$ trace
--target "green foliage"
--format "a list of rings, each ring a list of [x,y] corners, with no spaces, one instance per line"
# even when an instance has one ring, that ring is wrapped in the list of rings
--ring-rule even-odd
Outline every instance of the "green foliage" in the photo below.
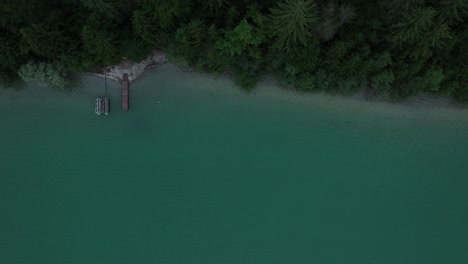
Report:
[[[192,21],[186,25],[184,25],[177,30],[175,36],[175,40],[176,46],[173,52],[177,55],[186,59],[192,67],[197,61],[200,55],[204,50],[205,42],[207,38],[208,31],[208,27],[202,21],[197,19]]]
[[[28,27],[24,27],[20,29],[21,38],[23,46],[23,50],[30,50],[36,54],[45,58],[56,59],[63,53],[66,51],[66,48],[69,44],[69,39],[65,36],[63,31],[56,29],[44,24],[33,24]]]
[[[0,71],[0,88],[7,89],[11,86],[12,80],[13,82],[12,74],[4,71]]]
[[[199,57],[195,67],[204,71],[211,73],[221,73],[226,66],[227,62],[221,51],[217,47],[216,42],[221,38],[219,33],[214,25],[212,25],[208,28],[204,44],[203,51],[199,55]]]
[[[9,89],[11,88],[19,91],[25,89],[26,85],[26,84],[23,80],[19,78],[18,74],[10,71],[0,71],[0,89]]]
[[[234,70],[236,83],[240,85],[244,90],[249,91],[254,87],[259,77],[261,71],[263,60],[263,54],[260,46],[263,42],[265,37],[259,28],[255,25],[247,21],[246,17],[238,23],[236,27],[231,30],[226,31],[223,38],[217,42],[216,46],[227,58],[227,63],[229,63]]]
[[[247,52],[249,56],[258,59],[260,59],[261,52],[256,48],[261,44],[264,38],[262,32],[252,25],[248,23],[246,19],[243,19],[234,29],[226,32],[224,36],[224,40],[219,42],[218,46],[223,52],[229,56],[233,56],[240,55],[244,52]]]
[[[143,11],[151,14],[151,18],[158,24],[154,24],[164,29],[172,27],[176,23],[176,19],[182,18],[189,13],[191,4],[189,0],[139,0],[141,6]]]
[[[393,25],[393,31],[388,40],[400,48],[406,48],[404,54],[415,60],[421,57],[428,57],[432,55],[432,48],[442,46],[450,36],[449,28],[447,23],[436,20],[437,12],[433,7],[418,7],[403,14],[402,19],[397,24]]]
[[[198,3],[197,4],[202,6],[205,11],[212,15],[219,14],[223,8],[230,5],[230,1],[228,0],[199,0],[197,1]]]
[[[152,17],[150,13],[142,10],[138,10],[133,12],[133,21],[132,19],[133,28],[137,36],[150,43],[153,45],[157,45],[158,41],[158,37],[160,29],[156,26],[157,21]]]
[[[84,26],[82,33],[82,38],[85,51],[89,54],[89,58],[93,61],[93,64],[101,65],[114,64],[119,61],[119,55],[118,50],[116,45],[117,43],[116,39],[116,35],[112,33],[87,26]]]
[[[355,15],[354,9],[351,5],[347,3],[343,3],[339,4],[335,1],[331,1],[326,4],[322,9],[321,15],[323,19],[316,25],[316,29],[322,41],[328,41],[332,39],[338,30],[344,23],[348,23]]]
[[[222,52],[218,48],[216,44],[221,37],[218,31],[214,25],[208,26],[201,20],[195,19],[186,24],[182,25],[176,32],[174,41],[170,48],[168,49],[169,55],[179,62],[196,68],[202,71],[212,73],[220,73],[225,63]]]
[[[430,68],[425,74],[423,77],[424,86],[423,90],[428,91],[434,92],[438,92],[440,88],[440,84],[443,80],[445,76],[442,69],[438,68]]]
[[[440,4],[441,4],[441,10],[440,12],[442,17],[448,21],[449,25],[452,25],[461,22],[463,22],[463,17],[467,16],[468,14],[468,1],[464,0],[442,0]]]
[[[451,77],[447,83],[446,81],[446,85],[450,87],[453,94],[454,98],[461,102],[468,102],[468,68],[463,68],[461,69],[455,70],[450,77]]]
[[[58,62],[51,63],[37,62],[31,61],[26,64],[20,67],[18,74],[24,81],[29,81],[36,82],[42,86],[47,86],[54,89],[61,90],[66,90],[68,85],[67,76],[67,69],[64,63]]]
[[[184,19],[190,10],[190,0],[139,0],[139,8],[133,12],[132,24],[136,35],[154,46],[163,47],[167,47],[172,38],[168,32],[174,28],[177,19]]]
[[[334,76],[324,69],[321,69],[317,70],[315,74],[314,73],[316,89],[323,91],[328,91],[332,90],[332,88],[336,87],[336,85]]]
[[[135,62],[139,62],[145,59],[146,59],[152,48],[149,44],[142,40],[140,39],[134,38],[132,39],[125,39],[121,44],[120,52],[122,56]]]
[[[434,24],[434,20],[436,16],[437,12],[433,8],[429,7],[420,7],[415,9],[411,10],[407,13],[403,14],[402,20],[398,23],[392,26],[394,30],[390,37],[390,41],[400,46],[400,47],[406,44],[412,44],[419,40],[425,31],[431,28]]]
[[[225,20],[225,23],[223,23],[223,26],[225,26],[225,28],[230,28],[234,26],[238,20],[241,15],[238,10],[235,6],[232,6],[227,9],[226,16],[223,20]]]
[[[380,94],[387,98],[391,97],[391,91],[395,77],[392,71],[388,70],[384,71],[370,76],[370,86],[371,88],[380,92]]]
[[[306,46],[297,47],[296,52],[280,58],[280,61],[274,61],[273,65],[273,70],[277,73],[280,78],[281,83],[285,84],[285,85],[294,87],[300,90],[307,91],[316,89],[315,78],[311,73],[319,67],[320,60],[319,62],[320,48],[318,38],[312,38]]]
[[[240,86],[244,91],[249,92],[254,88],[259,78],[259,76],[253,71],[247,69],[243,69],[235,72],[235,76],[234,74],[236,84]]]
[[[0,27],[4,28],[12,32],[18,32],[19,28],[25,25],[34,23],[37,17],[42,17],[46,15],[51,10],[44,3],[44,1],[38,0],[4,0],[0,2]]]
[[[0,70],[4,70],[17,71],[22,62],[21,56],[18,52],[19,48],[16,38],[13,36],[7,37],[6,33],[0,36]]]
[[[286,0],[283,2],[278,3],[276,7],[270,9],[271,14],[269,17],[269,27],[268,27],[270,35],[276,39],[274,47],[290,52],[292,50],[292,46],[298,44],[306,44],[307,40],[311,35],[311,31],[314,25],[317,21],[317,17],[318,13],[316,3],[312,0]]]
[[[102,0],[81,0],[81,4],[90,10],[94,12],[102,13],[105,17],[109,18],[113,18],[115,17],[119,14],[118,13],[114,4],[115,3],[110,3],[106,1]]]
[[[321,91],[345,94],[352,94],[360,90],[394,100],[426,92],[452,97],[460,101],[468,101],[468,23],[468,0],[390,0],[386,1],[292,0],[239,1],[223,0],[139,0],[132,1],[102,0],[58,1],[54,0],[0,0],[0,81],[11,84],[19,70],[24,78],[57,87],[64,87],[65,70],[56,63],[61,60],[71,71],[86,71],[95,70],[107,65],[119,63],[122,57],[137,61],[144,59],[151,50],[162,49],[173,60],[201,71],[217,74],[225,72],[233,73],[236,83],[248,92],[253,88],[261,75],[274,73],[286,87],[302,91]]]
[[[426,71],[424,61],[419,61],[419,63],[417,64],[399,63],[392,68],[394,68],[395,78],[394,86],[389,94],[393,98],[404,98],[410,96],[415,95],[419,92],[438,92],[441,88],[440,84],[444,81],[445,75],[442,69],[438,67],[429,67]]]

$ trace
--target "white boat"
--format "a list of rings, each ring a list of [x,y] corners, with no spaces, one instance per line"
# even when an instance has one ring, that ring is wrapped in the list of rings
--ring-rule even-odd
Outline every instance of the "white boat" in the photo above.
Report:
[[[109,115],[110,111],[110,99],[106,97],[97,97],[95,101],[95,111],[96,115],[102,115],[100,114]]]
[[[95,112],[97,115],[101,115],[101,109],[102,99],[98,97],[97,99],[96,97],[95,104]]]

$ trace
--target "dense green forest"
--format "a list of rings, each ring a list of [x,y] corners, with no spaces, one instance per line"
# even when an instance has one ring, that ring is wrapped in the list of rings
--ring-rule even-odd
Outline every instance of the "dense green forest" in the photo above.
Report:
[[[0,80],[4,87],[19,77],[25,80],[35,80],[43,84],[60,89],[67,86],[67,73],[95,70],[107,65],[119,63],[123,57],[136,61],[143,60],[152,49],[164,50],[173,61],[190,66],[200,71],[217,74],[228,71],[233,73],[237,84],[247,90],[252,89],[263,74],[274,73],[284,86],[301,91],[322,91],[334,93],[351,94],[363,90],[367,96],[380,96],[390,99],[400,99],[422,92],[430,92],[468,102],[468,0],[216,0],[1,0],[0,5]]]

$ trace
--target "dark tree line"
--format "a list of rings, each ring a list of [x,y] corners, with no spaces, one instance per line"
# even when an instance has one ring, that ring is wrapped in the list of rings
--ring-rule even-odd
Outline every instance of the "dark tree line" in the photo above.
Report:
[[[146,57],[150,50],[157,48],[166,51],[173,60],[208,73],[233,72],[237,83],[246,90],[252,89],[263,73],[275,73],[285,86],[303,91],[320,91],[349,94],[362,90],[371,95],[378,95],[391,99],[400,99],[422,92],[430,92],[468,102],[468,0],[262,0],[11,0],[2,0],[0,4],[0,80],[5,86],[16,77],[39,81],[46,85],[59,88],[67,85],[66,76],[68,72],[95,70],[107,65],[119,63],[122,57],[137,61]]]

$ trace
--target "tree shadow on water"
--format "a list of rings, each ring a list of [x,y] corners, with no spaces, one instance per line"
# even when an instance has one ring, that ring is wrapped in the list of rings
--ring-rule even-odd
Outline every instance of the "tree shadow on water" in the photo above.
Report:
[[[21,91],[26,89],[28,85],[27,84],[27,83],[17,76],[8,75],[4,74],[0,74],[0,88],[5,89],[12,89],[17,91]]]

